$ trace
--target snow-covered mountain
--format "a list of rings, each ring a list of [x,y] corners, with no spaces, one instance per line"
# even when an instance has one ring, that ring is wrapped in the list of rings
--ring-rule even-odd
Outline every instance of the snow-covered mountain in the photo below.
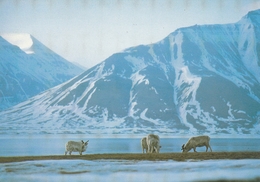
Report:
[[[155,132],[173,135],[180,134],[248,134],[259,135],[260,123],[260,17],[260,10],[250,12],[237,23],[220,25],[198,25],[178,29],[159,42],[153,44],[134,47],[113,55],[97,65],[71,80],[32,98],[4,112],[0,113],[2,133],[7,132],[32,133],[36,132],[49,133],[70,133],[131,134]]]
[[[49,49],[29,34],[2,34],[0,37],[0,111],[17,104],[50,88],[62,83],[83,72],[82,69],[66,60]]]

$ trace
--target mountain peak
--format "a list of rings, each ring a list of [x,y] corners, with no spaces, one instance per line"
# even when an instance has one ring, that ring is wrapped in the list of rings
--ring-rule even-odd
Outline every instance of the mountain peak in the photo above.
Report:
[[[241,19],[244,20],[251,20],[249,21],[254,22],[258,24],[259,22],[260,24],[260,19],[259,21],[260,17],[260,9],[252,11],[250,11]]]
[[[4,34],[1,34],[0,36],[10,43],[11,44],[17,46],[23,51],[27,54],[32,54],[34,53],[32,49],[31,50],[33,43],[32,36],[30,34],[26,33],[8,33]]]
[[[48,48],[35,38],[29,34],[2,34],[0,37],[0,103],[0,110],[8,108],[29,98],[38,94],[43,91],[62,83],[83,72],[83,70],[77,66],[66,60]]]
[[[260,14],[260,9],[256,9],[258,10],[249,11],[247,15],[252,16],[252,15],[255,16],[255,15],[259,16]]]
[[[260,136],[260,74],[259,64],[260,56],[259,19],[260,10],[248,13],[239,23],[220,25],[197,25],[190,27],[178,29],[160,42],[130,48],[123,52],[113,54],[101,63],[63,84],[59,85],[24,102],[0,113],[2,133],[46,133],[131,134],[157,133],[169,135],[195,135],[208,134],[212,135],[227,134],[247,134]],[[35,46],[39,43],[32,37]],[[37,71],[37,75],[44,75],[39,73],[42,68]],[[31,82],[30,86],[24,87],[31,89]],[[36,56],[38,52],[34,48]]]

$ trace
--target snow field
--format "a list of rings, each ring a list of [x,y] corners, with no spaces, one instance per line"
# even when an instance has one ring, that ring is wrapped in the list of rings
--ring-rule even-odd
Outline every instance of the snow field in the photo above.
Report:
[[[194,161],[192,160],[183,162],[169,161],[135,161],[119,160],[97,160],[93,161],[81,160],[65,160],[57,161],[48,160],[44,161],[30,161],[26,162],[4,163],[0,164],[0,181],[45,181],[97,181],[95,182],[104,181],[121,181],[123,178],[125,182],[138,181],[162,181],[166,182],[171,181],[176,181],[183,182],[190,181],[217,180],[224,179],[228,180],[235,179],[252,179],[260,177],[259,171],[260,165],[260,160],[216,160]]]

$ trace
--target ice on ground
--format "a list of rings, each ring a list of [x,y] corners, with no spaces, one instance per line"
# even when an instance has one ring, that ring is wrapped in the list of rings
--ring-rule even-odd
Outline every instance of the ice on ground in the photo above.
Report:
[[[45,181],[87,181],[121,181],[124,179],[124,181],[165,181],[163,182],[172,181],[178,181],[182,182],[189,181],[201,181],[225,179],[248,179],[260,178],[259,170],[260,166],[260,159],[254,160],[245,159],[243,160],[211,160],[197,161],[191,160],[183,162],[169,161],[145,161],[123,160],[96,160],[92,161],[82,160],[62,160],[30,161],[24,162],[4,163],[0,164],[0,181]]]

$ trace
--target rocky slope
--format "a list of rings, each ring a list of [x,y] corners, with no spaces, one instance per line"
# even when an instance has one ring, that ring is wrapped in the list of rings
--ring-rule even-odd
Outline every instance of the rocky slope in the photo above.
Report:
[[[0,36],[0,111],[8,108],[28,99],[29,98],[38,94],[41,92],[67,81],[83,72],[83,70],[75,65],[66,60],[49,49],[32,36],[29,34],[4,34]]]
[[[248,134],[259,135],[260,109],[260,14],[260,10],[250,12],[237,23],[220,25],[197,25],[178,29],[159,42],[149,45],[142,45],[130,48],[122,52],[113,55],[97,65],[71,80],[32,98],[0,114],[2,120],[1,127],[13,131],[25,132],[60,133],[89,133],[112,134],[129,134],[154,132],[174,135],[181,134]]]

